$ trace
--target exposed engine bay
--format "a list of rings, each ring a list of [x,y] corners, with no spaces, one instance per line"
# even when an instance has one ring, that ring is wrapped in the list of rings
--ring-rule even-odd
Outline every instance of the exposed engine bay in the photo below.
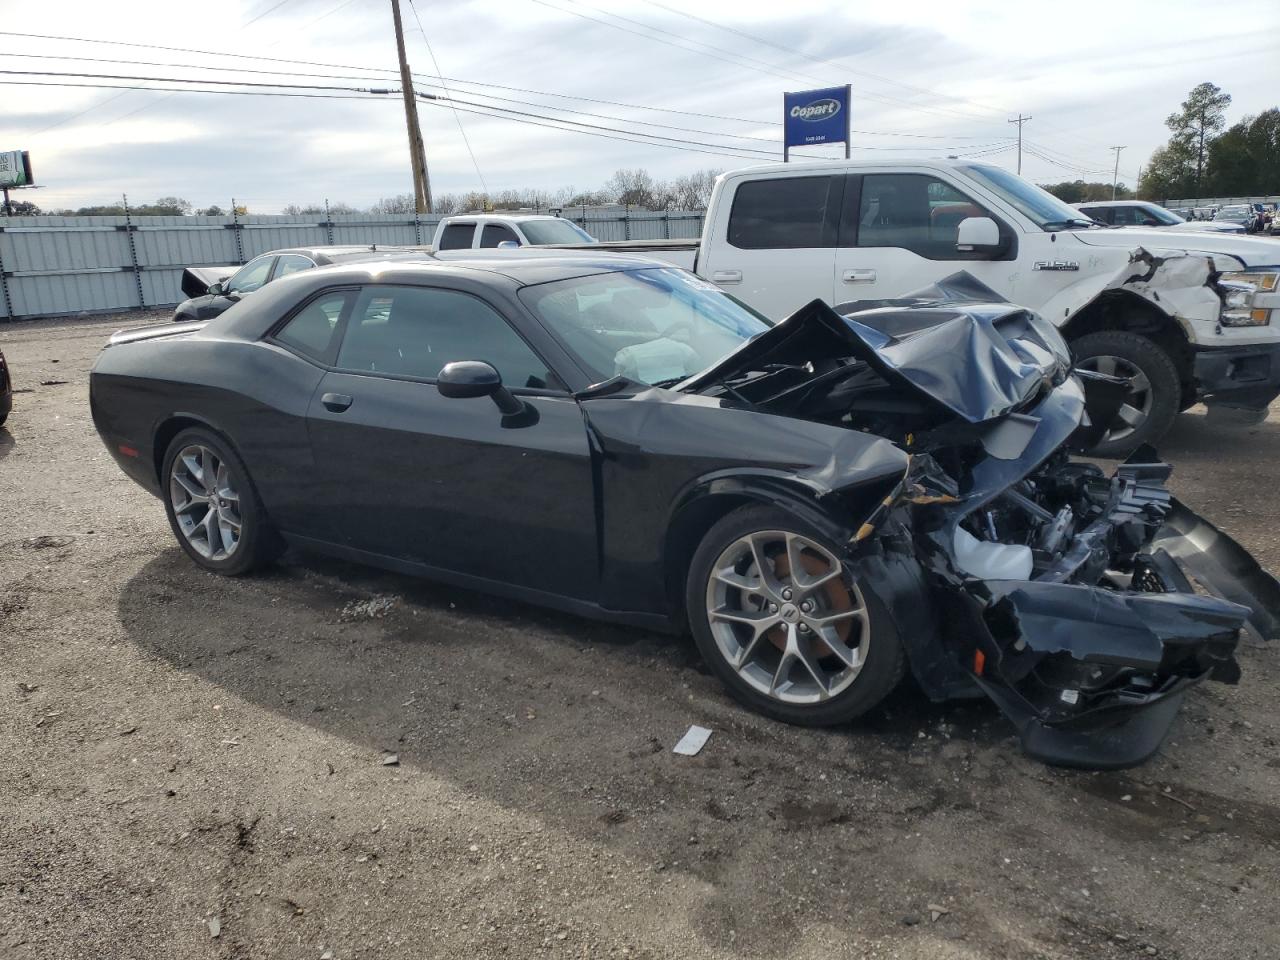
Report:
[[[1128,766],[1148,758],[1162,742],[1188,686],[1206,678],[1234,684],[1240,673],[1234,655],[1242,630],[1267,639],[1280,631],[1280,584],[1230,538],[1178,502],[1164,485],[1173,469],[1145,446],[1111,474],[1071,454],[1091,448],[1125,396],[1122,381],[1073,370],[1069,350],[1051,323],[1009,303],[965,273],[902,299],[841,305],[833,311],[817,301],[682,386],[750,409],[836,424],[891,440],[911,457],[897,487],[860,521],[850,551],[873,557],[918,682],[934,698],[987,694],[1016,725],[1028,753],[1052,763],[1097,768]]]

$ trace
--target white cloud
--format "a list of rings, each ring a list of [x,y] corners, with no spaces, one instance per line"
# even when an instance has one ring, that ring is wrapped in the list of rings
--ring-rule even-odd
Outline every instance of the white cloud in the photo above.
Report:
[[[1215,81],[1234,96],[1230,120],[1275,105],[1271,45],[1280,14],[1272,0],[1223,0],[1207,23],[1201,5],[1184,0],[1163,4],[1157,18],[1144,8],[1081,0],[1071,7],[934,0],[910,4],[844,4],[798,0],[783,6],[710,0],[689,7],[680,0],[490,0],[467,3],[415,0],[444,75],[472,81],[685,111],[665,113],[460,83],[451,86],[457,98],[634,132],[769,151],[771,144],[742,138],[777,138],[783,90],[850,81],[855,88],[854,129],[856,157],[917,157],[1008,145],[1015,130],[1005,121],[1019,111],[1035,118],[1024,127],[1029,145],[1055,162],[1024,155],[1024,173],[1041,181],[1110,175],[1112,144],[1126,144],[1120,171],[1127,180],[1167,135],[1162,121],[1201,80]],[[77,206],[128,193],[139,201],[176,193],[201,206],[246,197],[259,212],[326,198],[360,204],[409,189],[404,124],[398,95],[381,102],[10,85],[0,103],[1,149],[31,149],[43,206]],[[389,4],[383,0],[290,0],[243,28],[278,1],[136,0],[125,6],[66,0],[60,4],[28,8],[12,29],[205,50],[211,54],[0,36],[0,68],[384,87],[397,84]],[[685,152],[655,144],[632,144],[528,125],[535,117],[492,118],[461,114],[478,166],[489,187],[597,187],[619,166],[644,166],[661,178],[701,167],[746,165],[764,159]],[[480,181],[451,111],[425,104],[420,108],[435,191],[478,189]],[[433,71],[409,1],[402,0],[410,61],[421,76]],[[155,61],[156,66],[19,57],[15,53]],[[218,52],[312,61],[314,66],[219,57]],[[199,65],[283,71],[286,76],[195,69]],[[990,159],[1012,167],[1015,155],[1009,147]],[[136,81],[65,78],[70,82],[128,84]],[[1246,34],[1213,25],[1251,23]],[[936,135],[924,141],[885,133]],[[670,11],[686,9],[709,24]]]

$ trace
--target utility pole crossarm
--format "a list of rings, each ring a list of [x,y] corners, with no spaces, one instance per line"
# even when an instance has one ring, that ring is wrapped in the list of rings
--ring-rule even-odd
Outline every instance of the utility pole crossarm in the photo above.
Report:
[[[1009,123],[1015,123],[1018,125],[1017,146],[1017,173],[1021,175],[1022,143],[1022,127],[1025,122],[1034,119],[1030,116],[1022,116],[1020,113],[1017,118],[1008,120]]]

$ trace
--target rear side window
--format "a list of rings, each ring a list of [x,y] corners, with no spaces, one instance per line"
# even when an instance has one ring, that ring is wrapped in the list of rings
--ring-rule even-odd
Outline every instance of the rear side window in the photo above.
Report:
[[[351,291],[341,291],[319,296],[305,306],[278,331],[274,338],[278,342],[305,356],[322,363],[331,362],[336,330],[343,311],[352,295]]]
[[[735,193],[730,215],[727,239],[730,245],[742,249],[787,249],[835,247],[835,230],[831,214],[833,194],[838,178],[830,176],[789,178],[767,178],[741,184]]]
[[[475,224],[451,224],[445,226],[438,249],[442,250],[459,249],[471,249],[473,240]]]
[[[312,268],[316,265],[311,259],[305,256],[294,254],[283,254],[278,259],[275,274],[275,279],[297,272]]]
[[[502,241],[520,242],[514,232],[504,225],[496,224],[486,224],[483,229],[480,246],[484,248],[496,248]]]

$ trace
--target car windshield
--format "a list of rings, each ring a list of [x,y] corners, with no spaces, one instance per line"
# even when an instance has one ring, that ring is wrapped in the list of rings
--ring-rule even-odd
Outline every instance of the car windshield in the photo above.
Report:
[[[1172,211],[1154,204],[1143,204],[1140,209],[1163,225],[1175,225],[1185,223],[1185,220]]]
[[[1016,175],[992,166],[976,164],[964,166],[960,169],[993,191],[1042,229],[1057,230],[1075,227],[1090,227],[1096,225],[1093,220],[1043,189]]]
[[[560,219],[547,219],[521,222],[520,227],[530,245],[563,244],[592,243],[596,241],[592,236],[568,220]]]
[[[701,371],[771,325],[764,318],[714,286],[682,270],[657,268],[591,275],[527,287],[520,292],[521,299],[598,383],[620,375],[649,385],[669,385]]]
[[[1241,206],[1235,206],[1231,207],[1225,207],[1218,211],[1217,217],[1243,217],[1248,216],[1250,212],[1248,208]]]

